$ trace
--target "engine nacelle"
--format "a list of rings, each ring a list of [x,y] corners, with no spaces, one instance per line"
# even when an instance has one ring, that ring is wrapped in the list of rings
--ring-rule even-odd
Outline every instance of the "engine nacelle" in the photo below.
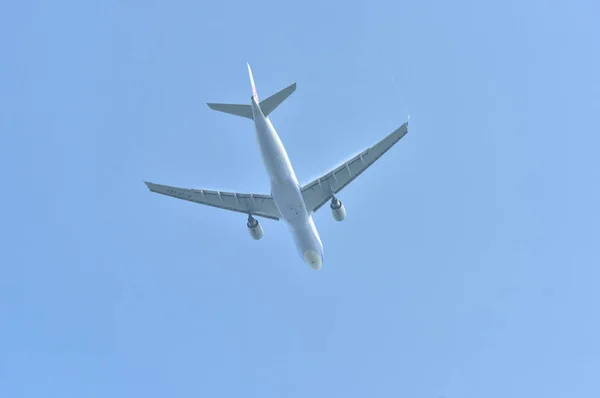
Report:
[[[345,219],[346,215],[346,211],[341,201],[334,197],[331,201],[331,205],[330,205],[332,212],[333,218],[337,221],[342,221]]]
[[[247,224],[248,230],[250,234],[253,239],[257,240],[261,239],[264,235],[264,232],[259,222],[251,216],[249,216]]]

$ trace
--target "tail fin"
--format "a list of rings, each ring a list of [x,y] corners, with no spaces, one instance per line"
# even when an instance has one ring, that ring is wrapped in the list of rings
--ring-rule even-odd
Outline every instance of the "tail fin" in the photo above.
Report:
[[[247,63],[248,71],[250,79],[252,89],[253,97],[257,104],[260,103],[257,92],[253,76],[251,68],[249,64],[250,63]]]
[[[264,115],[267,116],[272,112],[286,99],[296,90],[296,82],[269,97],[261,102],[259,101],[257,92],[251,68],[249,64],[247,63],[248,70],[253,94],[252,96],[259,105]],[[206,104],[212,109],[218,111],[250,119],[253,119],[252,106],[250,105],[213,103]]]

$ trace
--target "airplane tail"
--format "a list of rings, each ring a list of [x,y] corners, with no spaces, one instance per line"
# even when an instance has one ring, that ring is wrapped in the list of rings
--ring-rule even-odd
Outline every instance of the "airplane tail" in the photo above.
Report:
[[[271,113],[286,99],[296,90],[296,82],[269,97],[261,102],[259,100],[252,72],[249,64],[247,64],[252,90],[254,100],[258,103],[265,117]],[[210,103],[206,104],[212,109],[218,111],[250,119],[253,119],[253,115],[251,105],[235,104]]]
[[[251,68],[248,62],[247,65],[247,66],[253,95],[252,96],[258,105],[258,103],[260,103],[257,92],[253,76]]]

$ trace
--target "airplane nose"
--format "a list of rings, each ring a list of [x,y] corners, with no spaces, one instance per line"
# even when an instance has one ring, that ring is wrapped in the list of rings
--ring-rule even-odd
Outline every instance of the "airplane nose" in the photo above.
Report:
[[[314,269],[319,271],[322,267],[322,259],[321,255],[317,252],[313,250],[307,250],[306,252],[305,250],[303,257],[304,257],[304,261]]]

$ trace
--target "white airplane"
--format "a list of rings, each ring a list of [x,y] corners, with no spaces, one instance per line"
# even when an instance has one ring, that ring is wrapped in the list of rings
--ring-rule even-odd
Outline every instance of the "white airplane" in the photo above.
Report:
[[[321,269],[324,259],[323,246],[313,220],[313,214],[327,202],[331,200],[330,207],[335,221],[343,221],[346,216],[346,211],[342,203],[336,196],[340,191],[377,160],[408,132],[408,121],[376,144],[367,149],[321,177],[301,187],[298,181],[285,149],[268,116],[274,110],[296,90],[296,82],[261,102],[259,100],[250,65],[248,64],[252,92],[251,105],[207,103],[211,109],[247,118],[254,121],[255,131],[263,162],[270,178],[271,194],[247,194],[198,189],[187,189],[145,182],[150,191],[161,194],[206,205],[247,214],[247,227],[252,238],[259,240],[264,234],[262,227],[254,216],[277,220],[283,219],[288,226],[300,255],[306,263],[316,270]]]

